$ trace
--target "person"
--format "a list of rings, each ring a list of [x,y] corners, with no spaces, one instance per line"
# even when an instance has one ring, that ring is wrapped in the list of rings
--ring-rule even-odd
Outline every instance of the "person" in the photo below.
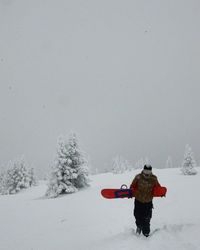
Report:
[[[160,182],[159,184],[157,177],[152,173],[152,167],[153,166],[145,164],[143,169],[141,173],[136,175],[132,182],[130,186],[130,188],[134,193],[135,198],[134,203],[134,214],[136,226],[137,226],[136,233],[139,234],[143,233],[144,236],[148,237],[150,233],[150,221],[152,217],[153,201],[152,203],[153,197],[153,191],[154,187],[159,186],[160,186]]]

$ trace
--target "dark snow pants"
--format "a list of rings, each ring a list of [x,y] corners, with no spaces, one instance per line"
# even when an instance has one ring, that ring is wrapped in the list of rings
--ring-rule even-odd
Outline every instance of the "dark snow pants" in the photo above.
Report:
[[[152,211],[153,205],[152,201],[147,203],[142,203],[135,199],[134,215],[136,220],[136,226],[141,229],[142,233],[146,236],[148,236],[150,232],[150,222],[152,215]]]

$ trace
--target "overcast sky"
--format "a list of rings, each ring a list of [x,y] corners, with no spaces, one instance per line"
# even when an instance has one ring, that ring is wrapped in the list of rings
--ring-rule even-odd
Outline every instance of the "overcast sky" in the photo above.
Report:
[[[35,166],[38,172],[46,171],[54,158],[56,150],[57,137],[61,134],[67,135],[72,131],[77,132],[83,149],[90,155],[92,166],[102,169],[107,165],[111,164],[111,159],[116,155],[122,155],[132,163],[143,157],[148,156],[153,167],[163,167],[169,154],[171,155],[175,166],[181,165],[185,144],[189,143],[192,147],[197,161],[200,161],[200,145],[199,141],[200,119],[199,101],[200,97],[200,0],[173,0],[163,1],[133,0],[127,1],[111,0],[91,1],[41,0],[0,0],[0,165],[4,165],[10,160],[23,154],[28,161]]]

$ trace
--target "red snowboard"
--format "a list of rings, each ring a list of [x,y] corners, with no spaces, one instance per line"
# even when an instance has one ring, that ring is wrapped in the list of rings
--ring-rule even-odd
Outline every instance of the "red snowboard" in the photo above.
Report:
[[[101,191],[101,195],[105,198],[109,199],[122,198],[130,198],[134,197],[134,194],[132,190],[127,188],[128,187],[125,185],[122,185],[120,189],[102,189]],[[153,197],[162,197],[166,195],[167,189],[166,187],[155,187],[153,191]],[[124,188],[125,186],[126,186],[126,188]]]

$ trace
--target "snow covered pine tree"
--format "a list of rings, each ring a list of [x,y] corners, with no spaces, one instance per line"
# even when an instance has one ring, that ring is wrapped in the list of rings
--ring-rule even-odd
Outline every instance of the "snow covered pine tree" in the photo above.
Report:
[[[56,197],[64,193],[71,193],[75,192],[79,189],[89,186],[89,181],[88,177],[89,173],[88,166],[88,162],[84,156],[83,152],[79,148],[77,137],[75,133],[71,133],[69,139],[67,143],[64,137],[60,137],[58,140],[57,152],[57,156],[55,161],[49,182],[48,188],[46,194],[47,197],[52,198]]]
[[[115,156],[112,161],[112,173],[117,174],[123,173],[125,169],[124,167],[123,160],[121,156]]]
[[[120,174],[123,173],[128,170],[129,165],[127,160],[126,160],[121,156],[115,156],[112,161],[112,170],[111,168],[112,173],[116,174]]]
[[[33,178],[34,180],[33,171],[31,177],[29,170],[26,165],[24,158],[23,157],[21,158],[9,163],[9,165],[8,170],[3,173],[1,181],[1,194],[14,194],[18,192],[22,189],[30,187],[33,183],[31,183],[31,178]]]
[[[29,174],[29,182],[30,186],[34,186],[37,185],[37,181],[35,177],[35,175],[34,168],[30,168],[28,172]]]
[[[171,156],[168,156],[168,157],[166,161],[166,168],[173,168],[173,165]]]
[[[3,172],[0,173],[0,193],[1,195],[4,191],[5,183],[6,178],[5,177],[6,174],[4,170]]]
[[[193,175],[197,174],[197,172],[195,168],[196,166],[196,161],[195,161],[193,153],[191,148],[188,144],[187,146],[186,144],[185,151],[183,162],[181,168],[181,172],[185,175]]]

